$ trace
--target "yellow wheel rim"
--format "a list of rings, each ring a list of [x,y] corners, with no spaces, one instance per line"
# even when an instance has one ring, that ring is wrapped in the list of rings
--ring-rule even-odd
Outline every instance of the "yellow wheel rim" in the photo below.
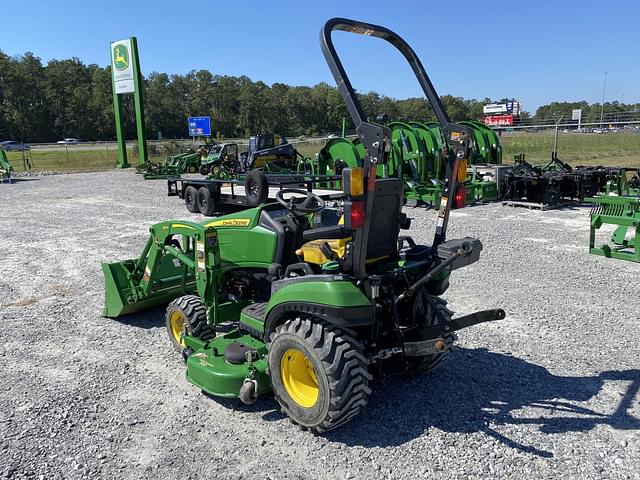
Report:
[[[178,311],[172,311],[170,318],[170,327],[171,333],[173,337],[178,344],[184,348],[185,344],[181,337],[183,332],[184,326],[186,320],[182,312]]]
[[[317,401],[319,391],[316,373],[311,362],[301,350],[290,348],[284,354],[281,360],[280,369],[281,376],[284,387],[291,398],[299,405],[306,408],[313,407]]]

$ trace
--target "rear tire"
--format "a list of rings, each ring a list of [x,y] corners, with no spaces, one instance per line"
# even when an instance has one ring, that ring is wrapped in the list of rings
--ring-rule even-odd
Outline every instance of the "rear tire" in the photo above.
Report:
[[[207,165],[202,165],[199,170],[200,174],[204,176],[207,176],[210,172],[210,167]]]
[[[424,288],[417,293],[414,301],[413,310],[414,318],[419,319],[419,329],[433,327],[452,321],[453,312],[447,308],[447,302],[442,298],[428,294]],[[427,355],[420,357],[406,357],[409,365],[406,373],[413,374],[418,374],[427,372],[437,367],[448,355],[448,349],[443,352],[433,355]],[[456,338],[455,334],[450,334],[452,337],[451,342]],[[419,340],[425,340],[420,335]]]
[[[247,203],[250,207],[255,207],[263,203],[267,200],[269,191],[267,176],[261,170],[251,170],[247,175],[245,179],[245,192]]]
[[[323,432],[339,427],[353,418],[364,408],[371,392],[369,385],[372,376],[367,370],[368,362],[363,354],[360,342],[355,338],[329,323],[323,321],[300,318],[295,318],[278,327],[270,338],[268,361],[271,381],[274,394],[283,411],[294,424],[317,433]]]
[[[194,186],[188,186],[185,190],[184,195],[184,199],[187,210],[192,213],[198,213],[199,211],[197,199],[197,194],[198,192]]]
[[[208,340],[215,337],[215,330],[207,323],[205,306],[197,295],[186,295],[176,299],[169,304],[166,311],[165,320],[169,339],[175,350],[181,352],[186,346],[180,337],[182,332],[186,330],[187,334],[202,340]]]
[[[215,209],[215,203],[211,195],[211,193],[207,187],[200,187],[197,193],[197,202],[200,213],[206,216],[210,216],[214,213]]]
[[[188,173],[193,174],[198,172],[198,167],[193,165],[192,165],[188,167]]]

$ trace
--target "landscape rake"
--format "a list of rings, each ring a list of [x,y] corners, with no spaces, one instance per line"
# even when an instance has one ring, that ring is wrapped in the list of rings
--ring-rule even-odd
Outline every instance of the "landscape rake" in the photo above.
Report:
[[[611,195],[603,195],[596,197],[588,198],[584,201],[592,204],[590,215],[590,239],[589,250],[591,254],[617,259],[636,262],[640,262],[640,197],[630,197]],[[616,226],[609,243],[595,246],[597,230],[607,224]]]

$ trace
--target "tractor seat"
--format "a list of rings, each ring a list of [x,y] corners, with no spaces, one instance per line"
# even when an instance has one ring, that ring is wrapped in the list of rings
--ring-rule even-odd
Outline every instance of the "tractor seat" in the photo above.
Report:
[[[332,260],[343,257],[344,255],[347,242],[351,240],[351,231],[344,228],[344,217],[341,215],[337,225],[333,225],[305,230],[303,233],[303,238],[306,242],[300,248],[296,250],[296,254],[305,262],[320,265]]]
[[[403,188],[402,181],[396,178],[376,179],[376,186],[373,209],[372,220],[369,231],[369,238],[367,246],[367,263],[373,263],[389,257],[398,253],[398,240],[403,199]],[[321,265],[329,261],[342,258],[345,254],[346,244],[352,240],[352,232],[344,228],[344,219],[341,218],[338,225],[307,230],[303,232],[303,240],[307,241],[296,251],[296,255],[302,257],[304,262]]]

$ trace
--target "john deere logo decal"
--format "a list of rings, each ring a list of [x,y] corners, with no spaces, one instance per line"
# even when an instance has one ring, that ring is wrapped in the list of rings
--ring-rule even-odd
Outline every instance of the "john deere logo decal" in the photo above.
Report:
[[[129,65],[129,53],[127,47],[124,45],[120,44],[115,46],[114,51],[114,65],[117,70],[125,70]]]

